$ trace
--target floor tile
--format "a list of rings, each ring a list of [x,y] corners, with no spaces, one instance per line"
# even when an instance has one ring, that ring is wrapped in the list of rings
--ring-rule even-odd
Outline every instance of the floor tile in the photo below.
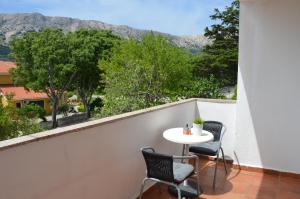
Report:
[[[300,194],[298,193],[287,191],[280,191],[277,195],[277,199],[300,199]]]
[[[200,168],[200,184],[203,190],[203,194],[198,199],[217,199],[221,198],[224,199],[228,198],[233,199],[237,198],[240,199],[300,199],[300,179],[295,178],[286,176],[280,176],[277,174],[267,174],[259,172],[247,171],[230,168],[228,176],[225,173],[224,167],[221,165],[218,166],[216,182],[216,190],[213,189],[213,185],[214,167],[215,165],[213,161],[201,160],[199,168]],[[167,186],[163,186],[162,192],[159,191],[158,186],[156,186],[144,195],[143,199],[172,199],[177,198],[170,195],[167,190]]]

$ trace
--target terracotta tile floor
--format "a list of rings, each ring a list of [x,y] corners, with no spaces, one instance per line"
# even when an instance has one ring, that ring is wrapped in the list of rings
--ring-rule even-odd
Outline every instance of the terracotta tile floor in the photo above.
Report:
[[[215,199],[220,198],[225,199],[229,198],[230,199],[300,199],[300,178],[295,178],[291,177],[281,176],[277,174],[267,174],[242,170],[235,169],[231,168],[227,176],[225,174],[224,168],[221,163],[218,169],[218,174],[216,188],[215,192],[212,188],[212,186],[214,163],[210,161],[204,160],[200,160],[200,183],[202,188],[204,192],[199,198]],[[167,190],[167,186],[162,185],[162,192],[160,192],[158,186],[156,185],[150,189],[143,195],[143,199],[170,199],[177,198],[170,195]]]

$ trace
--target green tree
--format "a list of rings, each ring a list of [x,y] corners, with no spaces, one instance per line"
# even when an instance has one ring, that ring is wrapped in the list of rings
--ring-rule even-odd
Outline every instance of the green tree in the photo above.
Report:
[[[10,44],[13,56],[17,63],[17,68],[12,71],[14,83],[26,86],[24,87],[35,91],[44,92],[48,95],[52,105],[52,126],[53,128],[57,127],[56,117],[59,101],[63,96],[65,91],[67,91],[76,75],[75,67],[70,57],[70,46],[65,34],[59,29],[46,29],[40,32],[26,32],[23,36],[14,40]]]
[[[234,0],[230,6],[226,7],[224,11],[220,11],[219,9],[215,9],[215,13],[209,17],[218,22],[205,29],[205,36],[209,38],[213,42],[210,44],[205,46],[202,53],[197,57],[193,61],[194,69],[194,73],[199,77],[206,77],[212,74],[218,79],[220,79],[223,85],[232,85],[236,84],[237,78],[238,54],[239,27],[239,0]]]
[[[215,99],[224,97],[220,94],[220,88],[221,86],[219,81],[212,75],[210,77],[206,77],[194,79],[192,79],[190,84],[191,86],[187,88],[186,92],[185,92],[184,96],[188,98],[213,98]]]
[[[76,67],[77,73],[76,77],[73,84],[79,95],[84,106],[85,113],[90,117],[90,106],[93,94],[97,89],[99,93],[104,89],[103,82],[101,75],[103,71],[98,66],[98,60],[108,60],[111,55],[111,50],[114,45],[119,39],[117,36],[113,35],[111,31],[103,30],[94,30],[82,29],[69,34],[68,36],[72,51],[71,58]]]
[[[181,94],[181,92],[186,85],[191,76],[191,66],[188,60],[188,56],[185,52],[169,43],[166,39],[161,36],[156,36],[152,33],[143,37],[141,41],[137,42],[133,40],[125,40],[121,42],[120,46],[116,47],[114,50],[111,60],[99,64],[105,69],[105,78],[106,82],[104,110],[108,115],[125,112],[148,107],[158,104],[164,103],[167,99]]]

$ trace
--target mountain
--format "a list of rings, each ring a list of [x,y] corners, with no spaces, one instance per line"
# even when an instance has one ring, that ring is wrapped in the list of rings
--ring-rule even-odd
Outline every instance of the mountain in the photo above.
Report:
[[[0,42],[3,41],[4,45],[0,47],[0,52],[7,52],[7,45],[10,39],[21,35],[26,32],[31,31],[38,31],[46,27],[56,28],[60,28],[67,32],[68,31],[74,31],[80,28],[106,29],[110,29],[117,35],[123,38],[133,38],[138,40],[145,34],[151,32],[148,30],[144,30],[132,28],[128,26],[122,25],[113,25],[105,23],[100,21],[90,20],[82,20],[73,18],[63,17],[53,17],[45,16],[39,13],[29,13],[7,14],[0,14]],[[156,34],[161,34],[179,47],[185,48],[193,52],[197,52],[201,51],[202,47],[209,42],[208,39],[201,35],[195,36],[177,36],[169,34],[153,31]]]

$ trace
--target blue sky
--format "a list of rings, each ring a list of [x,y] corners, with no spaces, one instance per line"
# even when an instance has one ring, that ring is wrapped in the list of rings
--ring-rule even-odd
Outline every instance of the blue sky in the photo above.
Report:
[[[63,16],[84,19],[88,19],[99,20],[107,23],[132,26],[136,28],[154,30],[177,35],[191,35],[202,34],[205,27],[210,25],[212,22],[209,17],[213,12],[214,7],[222,9],[226,6],[230,4],[232,0],[0,0],[0,13],[7,13],[32,12],[38,12],[50,16]]]

